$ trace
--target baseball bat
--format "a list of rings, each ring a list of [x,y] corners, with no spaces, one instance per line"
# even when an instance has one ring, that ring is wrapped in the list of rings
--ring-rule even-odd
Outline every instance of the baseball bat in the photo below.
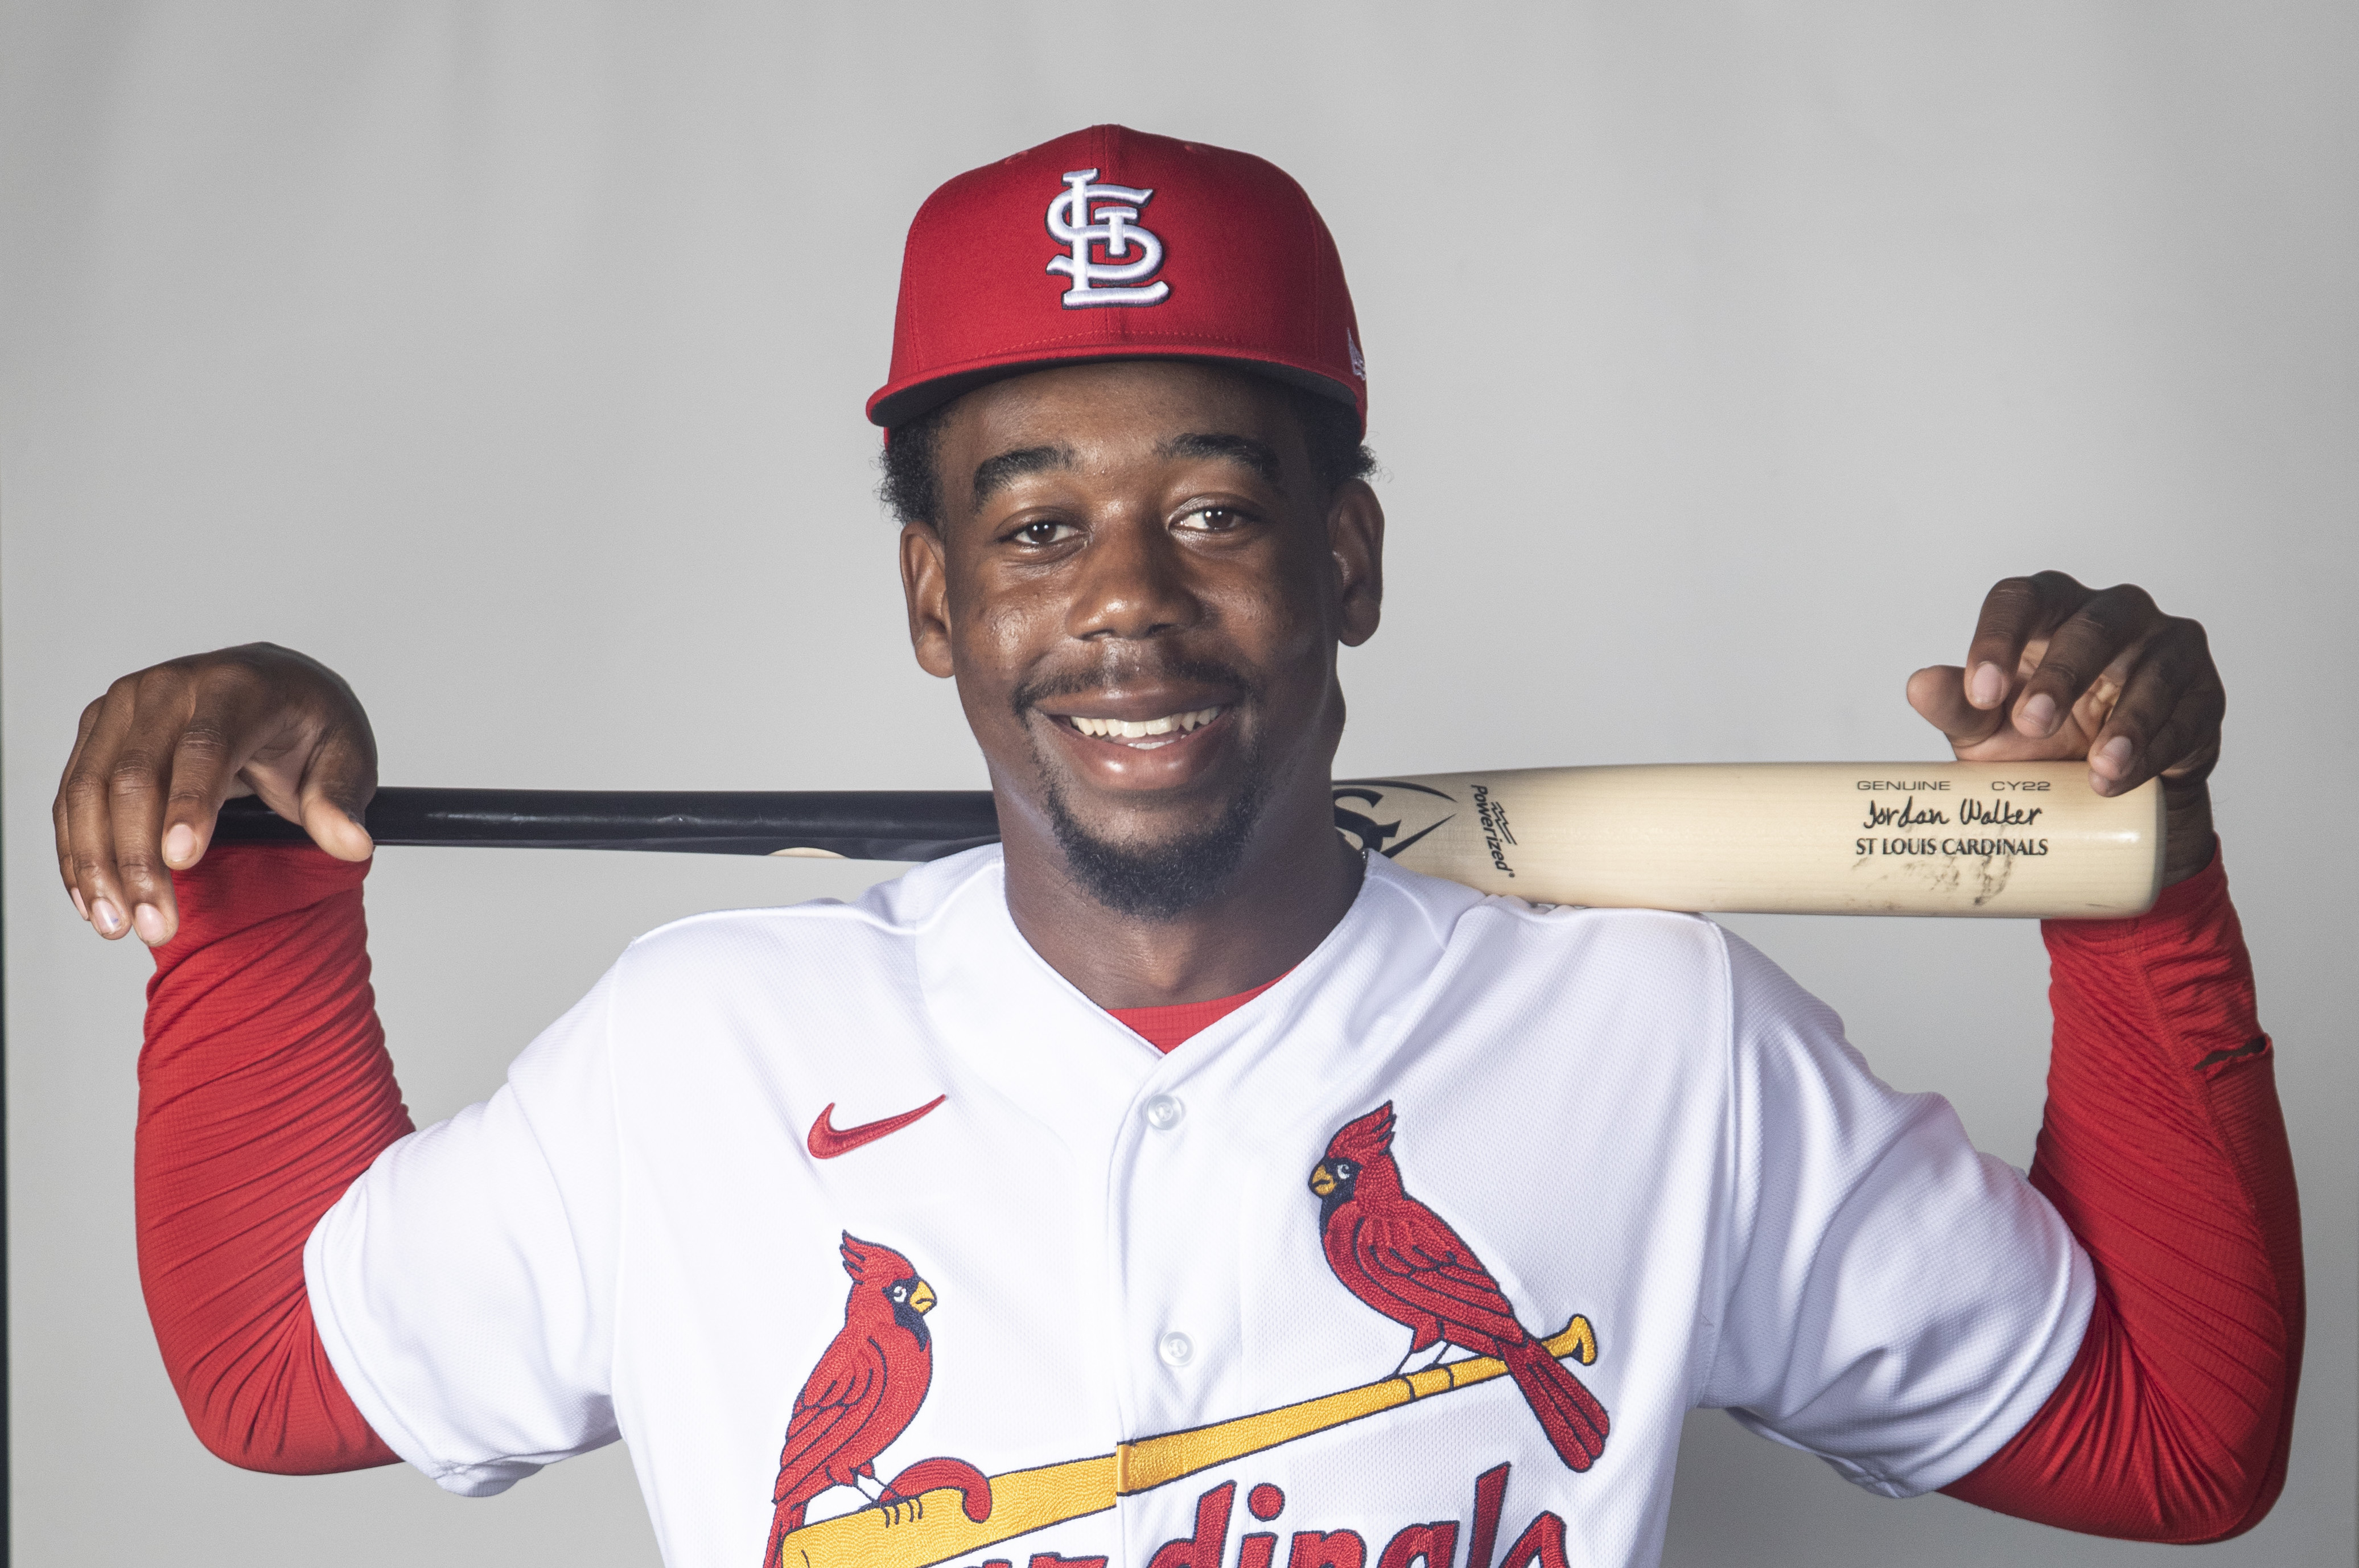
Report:
[[[1543,768],[1338,781],[1333,787],[1337,828],[1356,846],[1417,871],[1535,902],[1733,912],[2117,919],[2144,912],[2159,891],[2164,835],[2162,794],[2156,782],[2111,799],[2094,794],[2080,761],[2010,764],[1929,763],[1701,764]],[[923,861],[995,842],[998,825],[988,792],[713,792],[549,791],[383,788],[370,803],[365,823],[379,845],[602,848]],[[224,806],[218,838],[300,841],[301,830],[247,798]]]

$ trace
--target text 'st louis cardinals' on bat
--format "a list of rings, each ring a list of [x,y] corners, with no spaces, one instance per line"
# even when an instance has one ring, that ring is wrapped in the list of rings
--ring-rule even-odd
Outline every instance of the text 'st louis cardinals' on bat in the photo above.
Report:
[[[1412,870],[1540,903],[1736,912],[2115,919],[2143,913],[2159,894],[2165,833],[2159,784],[2105,799],[2089,789],[2083,762],[1693,764],[1524,769],[1341,781],[1334,786],[1336,827],[1357,845]],[[481,790],[384,788],[370,804],[366,824],[379,845],[597,848],[929,861],[996,841],[997,821],[988,792],[683,792]],[[249,799],[223,808],[221,839],[299,841],[303,832]]]

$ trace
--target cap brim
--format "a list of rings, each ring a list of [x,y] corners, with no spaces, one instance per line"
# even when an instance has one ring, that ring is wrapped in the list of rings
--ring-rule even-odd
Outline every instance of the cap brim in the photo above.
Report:
[[[1360,406],[1355,389],[1332,376],[1288,364],[1231,354],[1201,353],[1155,347],[1132,353],[1094,352],[1066,356],[1033,354],[961,369],[879,393],[868,406],[867,418],[888,431],[925,416],[980,386],[1036,371],[1080,365],[1143,360],[1185,360],[1225,365],[1334,399],[1357,413]]]

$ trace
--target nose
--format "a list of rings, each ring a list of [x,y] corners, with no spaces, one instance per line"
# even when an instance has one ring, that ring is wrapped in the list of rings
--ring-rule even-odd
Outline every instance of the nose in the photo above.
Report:
[[[913,1310],[921,1315],[929,1312],[936,1303],[937,1299],[929,1285],[921,1279],[915,1286],[909,1298],[909,1303]]]
[[[1323,1198],[1332,1192],[1338,1184],[1327,1166],[1323,1162],[1317,1166],[1310,1180],[1309,1185],[1313,1193]]]
[[[1070,608],[1069,633],[1077,639],[1141,640],[1196,625],[1201,607],[1190,585],[1180,550],[1157,516],[1150,514],[1101,524],[1093,531],[1080,562]]]

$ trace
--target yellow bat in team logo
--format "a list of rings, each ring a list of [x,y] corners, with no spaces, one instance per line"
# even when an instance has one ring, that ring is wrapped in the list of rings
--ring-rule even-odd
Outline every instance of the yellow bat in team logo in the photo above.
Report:
[[[871,1507],[794,1530],[780,1540],[777,1563],[785,1568],[932,1568],[997,1543],[1112,1508],[1116,1500],[1380,1412],[1500,1377],[1506,1368],[1498,1357],[1478,1356],[1450,1362],[1278,1409],[1119,1444],[1114,1453],[990,1476],[991,1506],[985,1519],[969,1519],[959,1489],[944,1486],[893,1507]],[[1598,1353],[1594,1329],[1578,1314],[1544,1345],[1552,1356],[1593,1365]]]

